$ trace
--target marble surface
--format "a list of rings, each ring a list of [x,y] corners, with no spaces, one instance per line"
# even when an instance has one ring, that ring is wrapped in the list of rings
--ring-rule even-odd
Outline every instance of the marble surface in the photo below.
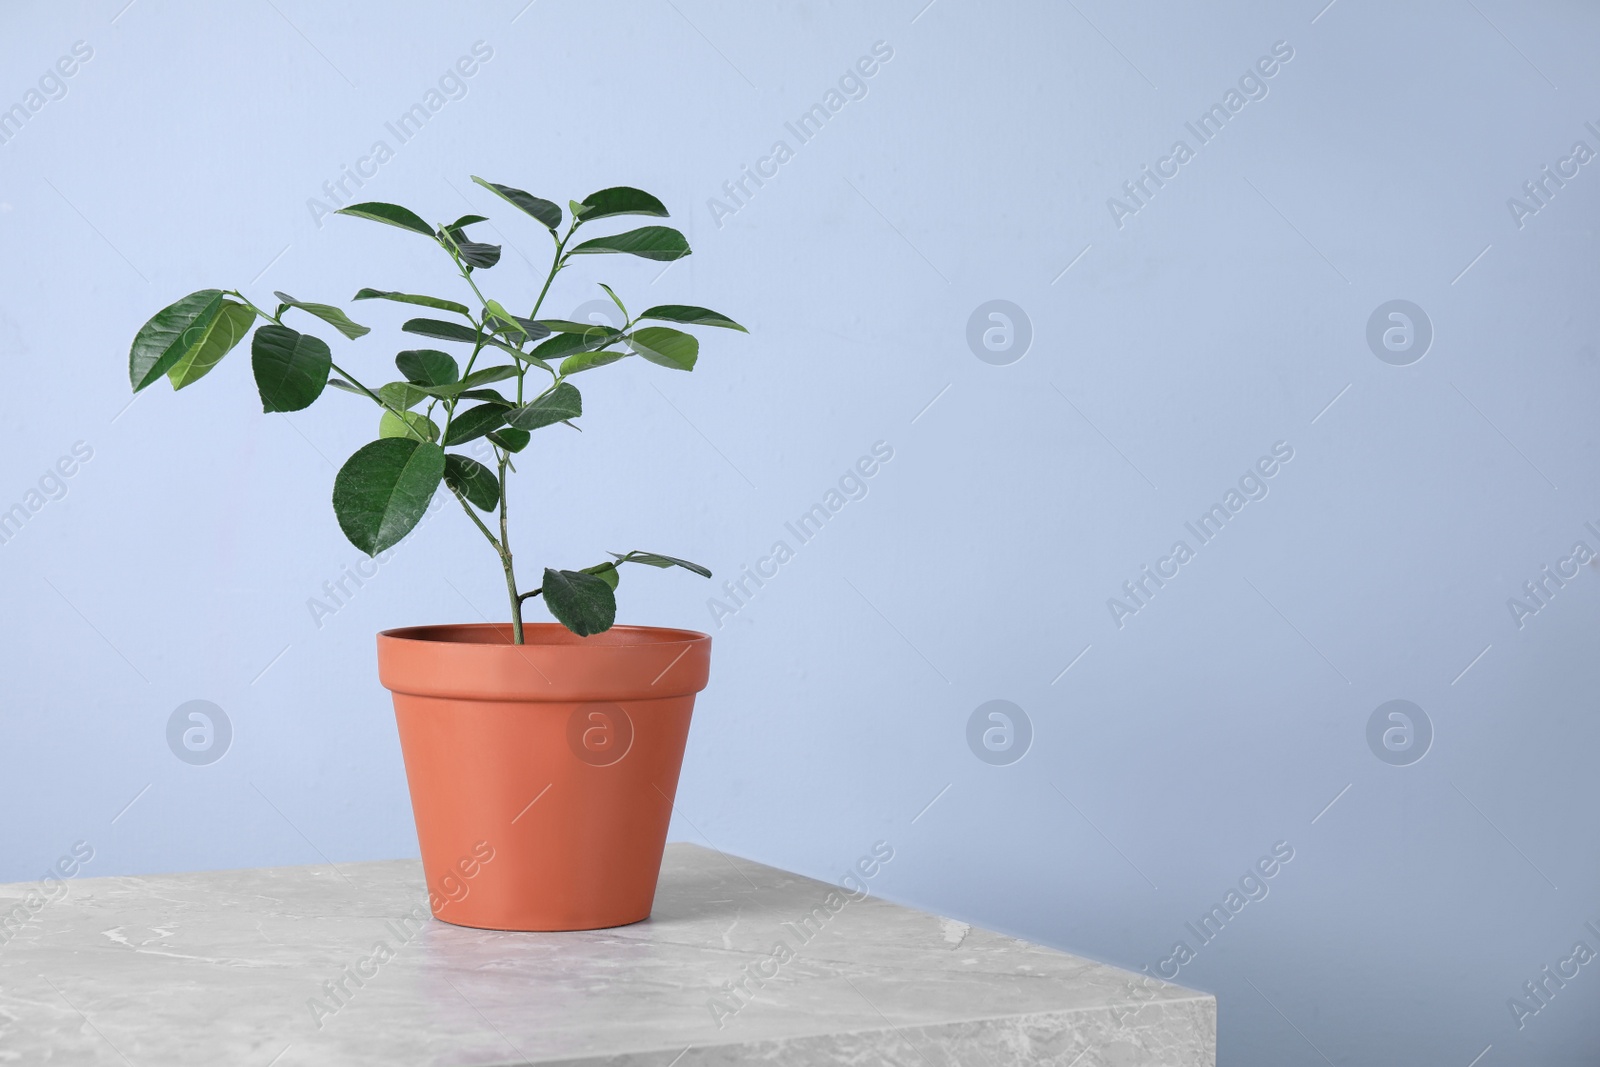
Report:
[[[277,1067],[341,1064],[503,1065],[519,1063],[656,1067],[747,1064],[1057,1065],[1061,1067],[1194,1067],[1215,1064],[1216,1001],[1205,995],[689,844],[669,844],[652,919],[632,926],[577,934],[504,933],[456,927],[429,919],[419,863],[404,861],[64,881],[0,886],[0,1064]]]

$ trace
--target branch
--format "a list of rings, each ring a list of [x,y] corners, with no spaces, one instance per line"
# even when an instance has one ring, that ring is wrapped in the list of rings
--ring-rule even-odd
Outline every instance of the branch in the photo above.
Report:
[[[501,545],[478,516],[469,502],[459,491],[451,487],[450,491],[459,501],[469,517],[494,547],[498,555],[502,553]]]
[[[393,413],[404,423],[409,427],[409,423],[404,417],[403,413],[378,395],[348,372],[344,370],[336,364],[330,362],[331,369],[336,372],[367,395],[382,407]]]

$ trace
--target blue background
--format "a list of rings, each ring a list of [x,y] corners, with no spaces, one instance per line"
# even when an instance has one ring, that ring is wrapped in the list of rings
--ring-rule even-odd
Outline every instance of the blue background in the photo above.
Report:
[[[503,580],[479,535],[451,510],[425,524],[338,613],[315,624],[306,602],[358,560],[327,506],[333,471],[374,432],[370,408],[337,393],[301,414],[263,416],[241,353],[181,396],[161,384],[127,407],[126,346],[154,309],[204,286],[341,303],[376,332],[335,352],[381,381],[403,309],[347,302],[359,286],[455,294],[448,267],[425,241],[307,205],[383,139],[394,154],[359,193],[442,219],[481,210],[507,245],[490,290],[517,308],[543,277],[544,235],[466,179],[474,172],[561,202],[625,182],[663,197],[697,253],[671,268],[622,256],[580,263],[559,280],[546,310],[565,315],[612,283],[630,303],[704,303],[749,324],[751,337],[711,330],[692,377],[633,361],[586,378],[584,433],[546,432],[514,486],[524,570],[637,546],[688,556],[729,577],[756,561],[879,440],[895,455],[752,600],[717,628],[705,583],[683,572],[629,574],[620,592],[624,620],[713,630],[716,667],[696,711],[673,836],[833,880],[880,838],[896,849],[875,892],[1130,968],[1151,967],[1279,841],[1295,856],[1176,979],[1219,995],[1221,1064],[1581,1064],[1600,1047],[1600,966],[1587,966],[1520,1030],[1506,1002],[1600,923],[1595,628],[1600,577],[1587,568],[1519,627],[1506,602],[1600,523],[1595,437],[1598,164],[1587,165],[1520,227],[1506,202],[1600,123],[1594,8],[1555,2],[930,3],[504,2],[470,4],[107,2],[0,11],[0,109],[19,102],[78,40],[94,54],[0,149],[0,346],[9,397],[0,435],[0,509],[19,502],[77,441],[94,454],[3,547],[0,880],[31,880],[80,839],[95,849],[88,876],[415,856],[415,838],[389,701],[374,676],[374,630],[503,616]],[[1106,604],[1279,441],[1294,459],[1120,628]],[[1294,51],[1254,100],[1121,227],[1107,205],[1279,41]],[[235,735],[221,762],[191,767],[167,749],[167,717],[195,698],[224,707]],[[1416,302],[1435,330],[1424,359],[1394,367],[1367,346],[1368,316],[1394,298]],[[1394,698],[1422,707],[1435,733],[1425,759],[1395,767],[1368,747],[1368,718]],[[968,717],[993,698],[1022,707],[1034,734],[1022,760],[995,767],[967,747]],[[1021,306],[1034,335],[1023,359],[995,367],[968,348],[968,317],[994,298]],[[894,53],[808,144],[786,130],[878,42]],[[406,144],[386,129],[481,40],[493,54]],[[730,216],[709,202],[782,139],[794,154]]]

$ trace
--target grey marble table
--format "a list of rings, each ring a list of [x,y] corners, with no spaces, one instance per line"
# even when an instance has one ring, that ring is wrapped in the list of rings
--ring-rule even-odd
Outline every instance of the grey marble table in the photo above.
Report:
[[[0,1064],[275,1067],[336,1064],[435,1065],[571,1064],[652,1067],[736,1064],[1058,1065],[1062,1067],[1214,1065],[1216,1008],[1213,997],[694,846],[668,845],[652,919],[636,925],[589,933],[529,934],[471,930],[428,919],[419,863],[406,861],[75,880],[44,898],[38,884],[0,885]]]

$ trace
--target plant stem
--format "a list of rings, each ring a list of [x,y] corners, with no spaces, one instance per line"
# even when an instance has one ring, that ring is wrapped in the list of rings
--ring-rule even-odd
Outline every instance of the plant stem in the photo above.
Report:
[[[506,472],[510,455],[497,449],[499,460],[500,510],[501,537],[498,545],[508,590],[512,617],[513,640],[516,645],[525,644],[525,638],[522,611],[523,598],[518,592],[509,540]],[[579,221],[574,217],[565,237],[557,240],[551,268],[528,318],[535,318],[556,275],[563,266],[562,256],[566,242],[576,230]],[[524,383],[527,366],[520,361],[514,361],[517,369],[517,401],[520,406],[524,401]],[[479,293],[479,297],[485,306],[487,315],[487,303]]]
[[[476,360],[484,346],[482,325],[474,321],[476,336],[474,350],[461,374],[462,380],[471,374]],[[446,416],[445,425],[441,433],[441,440],[448,439],[450,427],[453,420],[454,410],[460,401],[459,397],[446,403]]]
[[[522,602],[518,594],[508,533],[506,474],[508,458],[502,451],[499,455],[500,519],[501,535],[499,545],[499,550],[510,598],[512,618],[513,644],[524,645],[524,632],[521,609]]]
[[[279,325],[282,325],[281,319],[276,315],[268,313],[259,308],[238,290],[228,291],[227,295],[231,295],[238,298],[243,304],[255,312],[259,317],[264,318]]]
[[[498,540],[460,493],[455,494],[467,513],[499,555],[506,580],[510,600],[513,643],[519,645],[525,644],[522,604],[524,597],[518,593],[508,529],[508,498],[506,475],[510,455],[497,447],[499,486],[499,507],[500,535]],[[474,350],[462,377],[470,373],[474,362],[487,343],[486,332],[489,322],[488,300],[476,284],[452,242],[441,239],[439,243],[451,257],[483,308],[483,321],[473,320],[476,333]],[[564,266],[563,257],[565,245],[577,228],[580,220],[573,218],[566,235],[558,239],[551,267],[529,317],[536,317],[555,277]],[[517,404],[524,403],[524,382],[528,366],[521,359],[514,359],[517,387]],[[446,403],[446,435],[453,417],[456,402]],[[561,377],[552,372],[557,384]],[[356,382],[360,388],[382,401]]]
[[[556,275],[563,266],[563,254],[565,246],[575,232],[581,221],[575,217],[571,219],[566,235],[556,240],[556,247],[551,269],[530,313],[529,318],[537,318],[542,303]]]
[[[495,549],[500,559],[510,594],[513,644],[524,644],[524,631],[508,534],[506,471],[509,456],[497,448],[499,483],[500,538],[496,539],[465,498],[457,493],[464,509]],[[476,284],[453,244],[442,239],[438,242],[450,255],[462,277],[471,288],[483,309],[482,320],[474,319],[475,336],[474,349],[462,374],[463,379],[471,373],[474,363],[486,344],[485,330],[491,314],[487,299]],[[527,370],[519,360],[513,360],[517,372],[518,402],[521,403],[523,379]],[[458,399],[446,404],[446,422],[443,436],[447,437]]]
[[[516,583],[512,561],[509,554],[502,554],[502,561],[511,603],[513,644],[518,645],[524,645],[524,627],[522,617],[522,604],[516,593]]]

